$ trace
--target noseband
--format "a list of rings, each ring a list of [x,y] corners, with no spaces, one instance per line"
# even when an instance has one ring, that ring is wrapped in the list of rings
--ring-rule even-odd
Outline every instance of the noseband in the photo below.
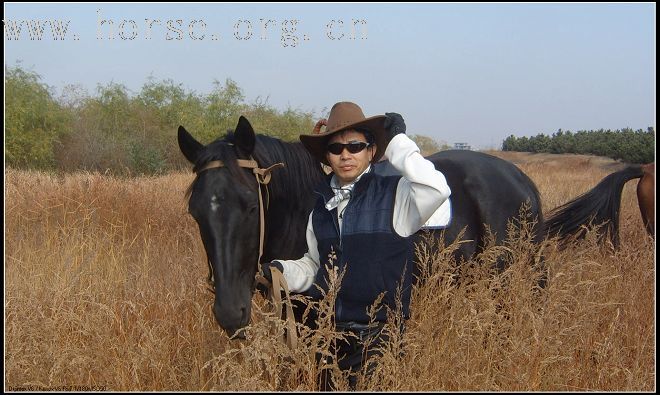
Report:
[[[276,312],[280,314],[282,307],[282,302],[280,289],[284,290],[286,299],[289,299],[289,291],[285,279],[279,271],[271,268],[271,272],[273,281],[271,285],[260,273],[259,266],[263,253],[265,238],[265,211],[269,205],[269,197],[267,185],[271,179],[271,172],[276,168],[285,166],[284,163],[276,163],[267,168],[260,168],[257,162],[253,159],[237,159],[238,167],[251,169],[256,179],[258,188],[260,224],[259,249],[259,253],[256,265],[257,268],[253,287],[253,291],[258,283],[264,284],[269,291],[269,297],[273,304]],[[297,343],[297,337],[293,312],[290,300],[286,302],[287,332],[286,343],[292,349],[296,347]],[[206,170],[225,167],[224,161],[215,160],[209,162],[200,169],[194,170],[197,175]],[[209,267],[209,275],[207,280],[209,284],[209,291],[215,293],[213,277],[214,279],[214,273],[213,266],[209,260],[207,260]],[[262,190],[262,185],[265,185],[266,197],[266,205],[264,206]]]

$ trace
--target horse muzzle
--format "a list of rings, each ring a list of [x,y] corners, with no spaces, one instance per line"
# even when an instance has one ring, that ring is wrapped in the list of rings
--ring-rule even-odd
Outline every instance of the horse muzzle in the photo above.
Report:
[[[245,334],[244,327],[249,324],[250,314],[250,306],[249,304],[244,307],[238,306],[231,306],[229,309],[216,302],[213,307],[213,311],[216,321],[223,330],[225,330],[230,338],[236,338],[245,339]]]

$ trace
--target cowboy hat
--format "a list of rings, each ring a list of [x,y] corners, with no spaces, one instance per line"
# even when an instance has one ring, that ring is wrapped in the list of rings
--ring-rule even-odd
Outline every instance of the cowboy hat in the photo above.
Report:
[[[307,150],[322,163],[329,165],[327,158],[327,144],[331,136],[335,133],[350,129],[356,130],[365,129],[369,131],[373,134],[377,149],[372,162],[376,162],[382,157],[389,142],[389,134],[384,127],[385,115],[374,116],[367,118],[364,115],[362,110],[357,104],[350,102],[339,102],[332,106],[326,125],[326,129],[323,133],[308,135],[300,135],[300,140]]]

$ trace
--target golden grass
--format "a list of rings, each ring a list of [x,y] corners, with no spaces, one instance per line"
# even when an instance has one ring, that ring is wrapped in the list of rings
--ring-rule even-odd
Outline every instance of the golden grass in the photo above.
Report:
[[[205,255],[195,222],[187,213],[183,193],[193,177],[187,172],[158,177],[124,179],[85,172],[61,176],[7,169],[5,173],[5,389],[50,389],[62,386],[128,391],[174,390],[203,391],[317,390],[315,352],[324,350],[337,335],[331,331],[331,298],[319,308],[327,314],[320,331],[302,331],[301,346],[292,352],[275,340],[284,326],[269,313],[262,298],[256,295],[247,340],[230,342],[216,324],[211,313],[212,295],[207,291]],[[434,268],[423,275],[427,281],[413,292],[412,317],[403,336],[393,336],[374,375],[361,381],[360,390],[416,391],[429,390],[452,391],[571,391],[582,390],[655,391],[655,242],[644,233],[632,181],[624,189],[621,213],[621,250],[613,252],[597,246],[592,233],[578,245],[560,252],[552,242],[544,246],[548,281],[546,289],[534,287],[541,271],[529,264],[535,254],[524,232],[513,232],[507,245],[491,248],[467,264],[459,266],[449,259],[449,249],[436,256],[420,251],[420,256]],[[546,211],[588,190],[619,165],[604,158],[493,152],[517,164],[538,184]],[[512,265],[501,275],[485,269],[487,263],[503,253]]]

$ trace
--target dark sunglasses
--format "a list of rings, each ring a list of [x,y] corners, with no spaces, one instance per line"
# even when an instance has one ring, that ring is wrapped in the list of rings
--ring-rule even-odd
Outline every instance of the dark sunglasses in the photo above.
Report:
[[[326,149],[331,153],[335,155],[340,155],[343,151],[345,147],[350,153],[354,154],[360,152],[371,145],[371,144],[364,142],[351,142],[346,144],[338,143],[329,144]]]

